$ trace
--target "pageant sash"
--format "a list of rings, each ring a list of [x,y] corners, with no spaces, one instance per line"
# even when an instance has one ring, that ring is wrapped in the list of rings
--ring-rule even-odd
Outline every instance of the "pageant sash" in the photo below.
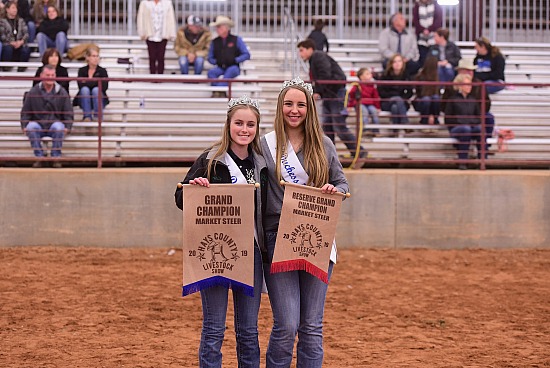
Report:
[[[238,167],[237,165],[228,153],[225,153],[224,160],[224,162],[227,166],[230,173],[232,184],[246,184],[248,183],[245,177],[242,172]]]
[[[328,284],[328,269],[342,201],[342,194],[323,194],[319,188],[286,183],[284,196],[274,254],[271,269],[271,273],[299,270],[303,270],[315,276],[324,282]]]
[[[196,185],[183,185],[183,296],[214,286],[221,286],[253,296],[254,288],[254,185],[248,184],[211,184],[209,188]]]
[[[281,175],[286,182],[297,184],[306,185],[308,181],[309,177],[299,160],[290,142],[287,142],[287,152],[282,155],[281,162]],[[273,161],[276,162],[276,135],[274,131],[272,131],[265,136]]]

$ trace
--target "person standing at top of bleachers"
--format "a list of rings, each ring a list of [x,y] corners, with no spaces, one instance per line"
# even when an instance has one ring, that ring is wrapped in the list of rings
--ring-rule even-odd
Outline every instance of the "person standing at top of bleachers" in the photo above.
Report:
[[[240,64],[245,61],[251,58],[248,48],[244,41],[241,37],[232,34],[230,30],[234,23],[229,17],[219,15],[215,20],[208,25],[215,27],[218,35],[211,43],[208,55],[208,61],[215,67],[207,72],[208,79],[216,79],[223,75],[223,79],[231,79],[240,75]],[[211,97],[226,97],[226,93],[222,91],[214,91]],[[212,83],[213,86],[227,86],[227,82],[220,81]]]
[[[174,10],[172,1],[168,0],[142,0],[139,7],[137,17],[137,32],[141,39],[146,41],[148,52],[150,74],[164,74],[165,54],[167,42],[175,40],[176,36],[176,23]]]
[[[88,122],[99,118],[99,82],[96,80],[92,80],[92,78],[108,78],[107,70],[99,65],[100,55],[98,47],[89,47],[86,51],[86,65],[78,69],[78,78],[87,78],[87,80],[77,80],[79,89],[78,93],[73,102],[73,106],[80,106],[83,111],[83,120]],[[101,81],[102,105],[102,111],[109,102],[107,94],[108,84],[108,80]]]
[[[325,21],[319,19],[314,22],[314,30],[306,37],[314,41],[316,50],[329,52],[329,43],[326,34],[322,31],[325,25]],[[325,49],[326,46],[326,51]]]
[[[41,22],[37,29],[37,40],[40,56],[42,56],[48,47],[55,47],[62,54],[68,50],[68,41],[67,34],[69,27],[69,23],[60,13],[58,7],[54,5],[49,5],[47,12],[47,18]]]
[[[35,77],[39,77],[45,65],[53,65],[56,70],[56,77],[68,77],[68,69],[61,65],[62,60],[62,56],[56,48],[47,48],[42,57],[42,66],[39,67],[36,72]],[[69,93],[69,80],[62,81],[56,82],[59,84]],[[33,86],[40,82],[40,80],[36,79],[33,82]]]
[[[457,67],[462,56],[459,47],[453,42],[449,40],[450,31],[444,28],[440,28],[435,32],[434,39],[436,44],[430,47],[428,51],[428,57],[431,56],[436,57],[438,61],[438,73],[440,81],[452,81],[456,74],[454,69]]]
[[[401,54],[409,76],[415,75],[420,68],[419,59],[419,54],[416,37],[412,32],[406,29],[406,20],[402,13],[398,12],[390,17],[390,26],[381,31],[379,38],[379,50],[383,60],[382,63],[383,69],[386,69],[388,61],[391,58],[396,54]]]
[[[419,54],[419,64],[422,68],[424,64],[428,50],[431,46],[435,44],[434,35],[436,30],[442,27],[443,23],[443,12],[441,7],[436,0],[419,0],[416,1],[412,11],[413,17],[412,23],[415,29]]]
[[[211,32],[203,26],[202,19],[195,15],[191,15],[186,19],[187,26],[182,26],[178,31],[176,40],[174,46],[175,51],[179,58],[178,60],[180,68],[181,74],[189,74],[189,66],[193,65],[195,75],[201,75],[204,65],[205,59],[208,53],[211,41]]]
[[[498,47],[492,45],[488,38],[480,37],[475,42],[474,47],[477,53],[474,59],[474,63],[477,67],[474,73],[475,77],[486,83],[495,83],[498,85],[487,85],[486,89],[489,94],[497,93],[505,88],[504,82],[505,78],[504,72],[505,68],[505,58],[500,51]]]
[[[0,19],[0,38],[2,46],[1,60],[5,61],[28,62],[30,57],[30,50],[27,44],[28,36],[28,31],[27,26],[24,20],[18,16],[17,1],[15,0],[11,0],[6,3],[5,9],[6,13],[4,18]],[[26,67],[19,67],[17,71],[24,71]]]
[[[43,20],[47,18],[47,10],[49,6],[55,6],[58,2],[55,0],[35,0],[33,7],[30,10],[30,15],[31,19],[28,23],[29,35],[29,42],[34,42],[36,35],[37,29]]]

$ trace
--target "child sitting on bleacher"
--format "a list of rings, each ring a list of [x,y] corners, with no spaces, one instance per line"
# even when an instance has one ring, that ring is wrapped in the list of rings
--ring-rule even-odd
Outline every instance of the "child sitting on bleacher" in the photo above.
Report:
[[[372,82],[367,84],[366,83],[356,84],[350,89],[348,96],[348,102],[347,107],[355,107],[358,101],[360,101],[361,105],[362,120],[364,125],[368,124],[369,117],[370,115],[373,124],[379,124],[378,111],[380,108],[380,97],[377,90],[371,70],[367,68],[360,68],[357,74],[358,77],[361,82]],[[370,129],[363,129],[365,135],[375,136],[379,133],[379,129],[368,130]]]

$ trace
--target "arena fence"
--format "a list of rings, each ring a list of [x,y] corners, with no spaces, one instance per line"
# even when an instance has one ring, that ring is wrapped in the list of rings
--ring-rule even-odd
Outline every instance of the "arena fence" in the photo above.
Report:
[[[290,1],[285,0],[257,1],[253,0],[241,1],[237,0],[215,1],[173,0],[178,23],[182,23],[189,14],[195,14],[203,17],[208,23],[220,14],[231,16],[235,21],[235,32],[250,37],[281,37],[285,35],[286,7],[296,20],[297,32],[306,35],[311,31],[313,22],[317,19],[325,19],[328,24],[324,31],[332,38],[376,39],[382,28],[387,27],[390,15],[397,11],[403,12],[407,18],[411,21],[414,2],[385,1],[341,0]],[[482,35],[499,42],[548,42],[550,35],[549,25],[550,19],[550,0],[460,0],[458,5],[443,6],[444,12],[444,25],[451,30],[452,37],[459,41],[470,41]],[[62,11],[71,21],[71,33],[75,35],[136,35],[135,19],[139,5],[139,0],[60,0]]]

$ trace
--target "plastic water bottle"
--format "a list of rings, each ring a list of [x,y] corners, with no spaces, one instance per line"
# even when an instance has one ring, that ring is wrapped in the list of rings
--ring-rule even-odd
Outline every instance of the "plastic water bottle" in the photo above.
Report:
[[[145,100],[144,96],[141,96],[139,102],[139,107],[142,109],[146,108],[145,107]]]

